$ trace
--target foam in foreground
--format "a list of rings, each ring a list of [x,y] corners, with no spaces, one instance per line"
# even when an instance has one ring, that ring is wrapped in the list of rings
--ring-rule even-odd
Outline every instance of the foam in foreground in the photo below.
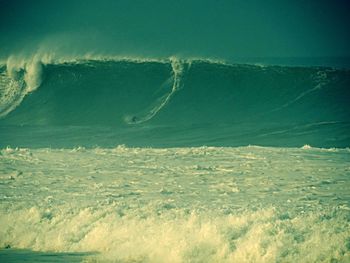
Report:
[[[215,147],[155,149],[149,148],[129,148],[121,146],[113,149],[13,149],[9,148],[1,150],[0,159],[1,174],[0,181],[0,246],[13,248],[12,252],[0,251],[0,258],[16,260],[27,254],[27,258],[37,261],[47,255],[57,261],[66,259],[89,262],[101,261],[128,262],[349,262],[350,258],[349,157],[349,149],[321,149],[309,147],[297,148],[279,148],[249,147],[227,148]],[[15,249],[29,249],[41,253],[27,252]]]

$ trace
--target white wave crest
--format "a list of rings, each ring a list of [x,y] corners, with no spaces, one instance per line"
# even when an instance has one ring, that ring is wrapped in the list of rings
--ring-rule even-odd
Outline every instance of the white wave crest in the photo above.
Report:
[[[26,91],[27,93],[31,92],[35,90],[40,86],[42,82],[43,70],[43,64],[47,64],[50,60],[45,56],[43,57],[39,56],[35,56],[31,58],[27,59],[23,58],[18,58],[12,56],[8,58],[6,66],[8,76],[13,79],[17,80],[23,72],[23,78],[25,82],[26,86]]]
[[[18,57],[10,56],[6,63],[6,72],[0,73],[0,118],[5,116],[16,108],[22,102],[26,95],[34,91],[42,84],[43,76],[43,62],[49,63],[48,57],[43,57],[35,56],[29,59],[22,58]]]
[[[25,85],[23,80],[16,80],[8,76],[5,71],[5,73],[0,74],[0,118],[5,116],[19,105],[23,99],[25,95],[24,89]]]
[[[41,85],[42,79],[43,67],[40,61],[34,61],[31,63],[26,65],[26,73],[24,77],[25,82],[27,87],[26,91],[29,92],[31,92],[35,90]]]

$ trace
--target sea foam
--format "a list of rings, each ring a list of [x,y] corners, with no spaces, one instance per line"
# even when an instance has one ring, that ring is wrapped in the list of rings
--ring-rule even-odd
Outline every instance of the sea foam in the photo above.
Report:
[[[227,147],[171,148],[157,149],[119,147],[112,149],[20,149],[1,149],[0,162],[4,176],[0,176],[0,225],[0,247],[22,248],[45,252],[96,252],[97,254],[86,257],[85,262],[103,262],[107,261],[128,262],[330,262],[346,262],[350,259],[349,238],[349,206],[346,200],[349,184],[349,169],[344,160],[349,154],[349,150],[326,151],[316,148],[309,152],[299,148]]]

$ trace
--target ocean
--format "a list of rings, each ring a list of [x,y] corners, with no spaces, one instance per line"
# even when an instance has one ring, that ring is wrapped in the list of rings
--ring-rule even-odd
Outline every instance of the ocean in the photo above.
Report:
[[[99,57],[50,61],[9,59],[0,66],[0,245],[0,262],[350,262],[350,89],[350,70],[346,67],[289,64],[235,63],[209,59],[185,59],[174,57],[159,59]]]

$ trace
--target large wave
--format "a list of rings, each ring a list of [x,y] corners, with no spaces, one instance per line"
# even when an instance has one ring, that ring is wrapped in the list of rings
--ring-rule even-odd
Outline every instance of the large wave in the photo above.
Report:
[[[6,127],[28,126],[33,127],[82,127],[108,127],[113,130],[124,129],[143,131],[153,128],[152,137],[164,138],[173,132],[174,137],[173,141],[179,142],[181,135],[186,135],[186,142],[191,141],[196,145],[210,144],[229,145],[258,143],[272,145],[283,137],[285,145],[302,145],[310,141],[298,141],[309,137],[319,146],[349,146],[349,135],[350,108],[348,104],[350,97],[350,71],[321,67],[291,67],[230,64],[205,60],[184,60],[173,58],[167,60],[106,59],[71,61],[56,63],[45,63],[35,59],[17,64],[11,61],[0,69],[0,125],[4,131]],[[118,134],[118,143],[128,142],[132,139],[123,140],[129,136]],[[6,136],[6,143],[11,144],[13,136]],[[250,139],[259,136],[259,141]]]

